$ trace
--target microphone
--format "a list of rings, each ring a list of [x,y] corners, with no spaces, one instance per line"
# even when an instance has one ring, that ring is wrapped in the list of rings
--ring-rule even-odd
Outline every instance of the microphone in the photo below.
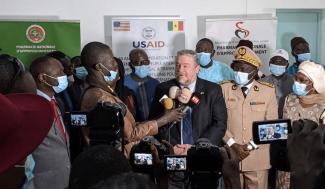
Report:
[[[187,104],[189,102],[192,95],[192,94],[191,90],[187,88],[183,88],[180,93],[177,97],[177,100],[183,104]]]
[[[163,95],[163,96],[159,101],[164,107],[166,110],[169,110],[174,108],[174,103],[173,99],[169,98],[167,95]]]
[[[200,93],[194,92],[191,96],[186,104],[186,106],[183,110],[184,114],[190,107],[192,107],[196,106],[200,104]]]
[[[175,99],[180,95],[181,91],[179,87],[177,86],[172,86],[171,88],[170,86],[169,92],[169,96],[171,99]]]

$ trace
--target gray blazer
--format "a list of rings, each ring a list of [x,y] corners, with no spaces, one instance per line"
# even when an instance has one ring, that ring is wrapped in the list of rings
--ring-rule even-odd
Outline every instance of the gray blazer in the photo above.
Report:
[[[70,170],[69,145],[69,138],[67,134],[67,142],[66,144],[56,121],[54,121],[50,130],[48,134],[43,141],[38,147],[32,154],[35,162],[35,167],[33,173],[34,173],[34,177],[30,183],[28,184],[27,189],[62,189],[67,187],[68,185]]]

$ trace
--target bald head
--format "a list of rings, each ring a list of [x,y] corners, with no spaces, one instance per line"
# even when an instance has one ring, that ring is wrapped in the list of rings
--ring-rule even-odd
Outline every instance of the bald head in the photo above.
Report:
[[[42,73],[44,73],[50,75],[52,74],[53,69],[60,68],[62,68],[62,66],[58,60],[54,58],[48,56],[44,56],[38,58],[33,61],[30,67],[30,71],[33,77],[37,80],[38,75]]]
[[[113,55],[111,48],[105,44],[98,42],[91,42],[87,44],[86,44],[82,50],[81,55],[81,61],[83,64],[87,69],[89,71],[90,68],[94,68],[94,65],[101,63],[105,65],[110,63],[114,61],[117,67],[117,65],[115,61]]]

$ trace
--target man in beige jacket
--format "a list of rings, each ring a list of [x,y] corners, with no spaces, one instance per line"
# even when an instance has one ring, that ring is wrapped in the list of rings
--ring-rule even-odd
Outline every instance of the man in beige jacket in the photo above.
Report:
[[[269,145],[259,145],[259,149],[249,149],[248,145],[252,138],[252,123],[255,121],[269,120],[278,118],[278,113],[277,104],[274,87],[270,84],[257,81],[254,79],[261,65],[261,61],[257,55],[249,48],[242,46],[236,49],[235,54],[235,59],[231,66],[235,72],[235,81],[231,82],[226,82],[222,84],[223,93],[227,108],[228,117],[227,124],[227,130],[223,139],[236,153],[239,159],[240,159],[241,183],[242,188],[248,189],[267,189],[268,171],[270,167]]]

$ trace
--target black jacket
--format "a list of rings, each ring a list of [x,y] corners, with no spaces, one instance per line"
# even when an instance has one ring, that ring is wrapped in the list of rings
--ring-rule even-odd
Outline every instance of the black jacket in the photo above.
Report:
[[[194,144],[197,139],[202,138],[208,138],[214,145],[219,145],[224,135],[226,130],[227,120],[227,112],[225,102],[223,96],[221,87],[217,84],[204,80],[197,78],[195,89],[195,93],[196,92],[200,93],[200,104],[194,107],[192,113],[192,122],[193,136]],[[154,119],[164,114],[164,109],[163,104],[159,103],[159,99],[165,94],[168,96],[170,87],[179,85],[175,78],[173,79],[162,83],[157,86],[155,96],[153,100],[149,117],[150,119]],[[181,134],[180,127],[179,123],[175,125],[167,125],[159,129],[159,133],[157,137],[168,141],[173,145],[180,144],[181,142]]]

